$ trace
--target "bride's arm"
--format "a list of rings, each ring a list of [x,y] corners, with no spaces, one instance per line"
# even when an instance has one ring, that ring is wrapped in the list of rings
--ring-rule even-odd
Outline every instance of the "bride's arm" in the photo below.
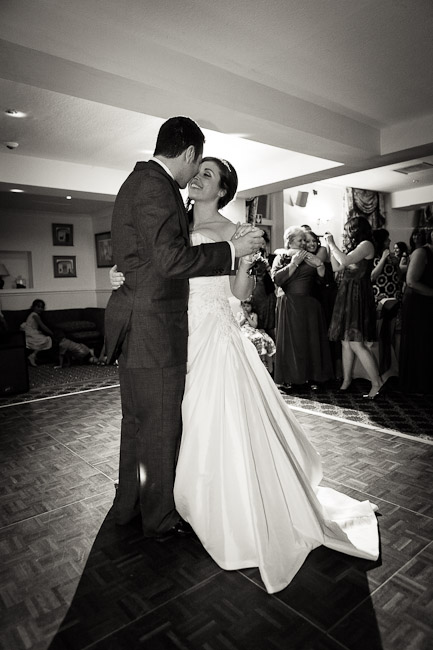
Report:
[[[255,278],[251,275],[248,272],[254,261],[252,258],[244,257],[239,259],[239,263],[236,275],[234,276],[230,276],[230,287],[233,295],[240,300],[245,300],[251,295],[255,284]]]

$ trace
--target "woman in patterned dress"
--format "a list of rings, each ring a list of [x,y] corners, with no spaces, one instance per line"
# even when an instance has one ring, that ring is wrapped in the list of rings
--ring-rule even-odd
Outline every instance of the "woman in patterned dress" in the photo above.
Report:
[[[371,381],[371,389],[364,397],[371,399],[377,398],[383,383],[381,380],[374,355],[366,343],[376,340],[376,309],[371,278],[374,255],[374,246],[372,242],[372,229],[367,219],[363,217],[351,217],[344,226],[346,252],[341,251],[337,246],[331,233],[326,233],[325,238],[329,245],[334,271],[343,271],[338,290],[329,331],[330,341],[342,340],[343,382],[340,391],[348,390],[352,380],[352,370],[356,355]]]

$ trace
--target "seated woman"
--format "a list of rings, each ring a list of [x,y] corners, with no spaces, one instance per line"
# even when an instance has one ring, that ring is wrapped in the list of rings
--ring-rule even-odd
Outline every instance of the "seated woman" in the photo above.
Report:
[[[53,332],[44,324],[40,316],[45,309],[45,302],[39,298],[33,301],[30,312],[25,322],[21,324],[20,328],[25,332],[26,344],[27,349],[31,350],[28,360],[32,366],[36,366],[36,357],[39,351],[51,349]]]

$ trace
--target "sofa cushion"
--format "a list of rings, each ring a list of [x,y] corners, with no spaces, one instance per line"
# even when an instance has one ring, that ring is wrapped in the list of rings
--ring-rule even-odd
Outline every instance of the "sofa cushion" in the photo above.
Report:
[[[94,322],[83,320],[76,320],[74,321],[68,321],[57,323],[56,327],[62,330],[65,334],[69,333],[78,332],[87,332],[97,330],[97,326]]]
[[[77,331],[69,333],[69,335],[73,340],[81,342],[88,340],[97,340],[103,336],[96,330],[92,330],[90,331]],[[66,333],[66,339],[68,336]]]

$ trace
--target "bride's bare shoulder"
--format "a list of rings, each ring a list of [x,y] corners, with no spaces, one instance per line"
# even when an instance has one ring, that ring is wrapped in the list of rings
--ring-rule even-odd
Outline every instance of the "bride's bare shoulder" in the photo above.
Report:
[[[236,230],[236,225],[230,220],[221,216],[221,218],[216,221],[207,223],[196,227],[194,231],[217,242],[230,240]]]

